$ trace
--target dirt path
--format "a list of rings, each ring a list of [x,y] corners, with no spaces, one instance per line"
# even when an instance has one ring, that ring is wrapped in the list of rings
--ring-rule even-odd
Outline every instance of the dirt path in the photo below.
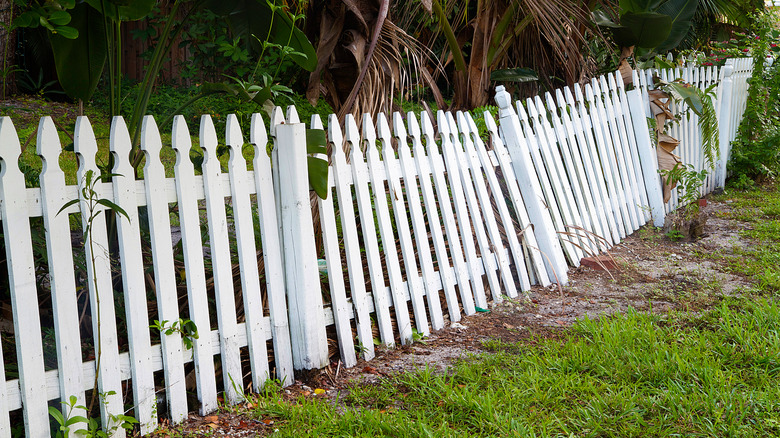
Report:
[[[353,384],[372,384],[384,376],[426,366],[443,371],[456,359],[484,351],[483,342],[492,338],[510,342],[535,336],[557,337],[578,319],[620,312],[630,307],[652,312],[667,312],[673,310],[701,310],[717,302],[720,297],[735,293],[749,285],[743,278],[727,273],[722,259],[710,255],[731,255],[734,248],[747,244],[739,238],[739,230],[747,227],[743,223],[725,218],[730,209],[727,202],[711,202],[701,211],[709,217],[702,238],[692,242],[676,242],[649,226],[645,226],[611,249],[610,253],[618,263],[618,269],[607,272],[583,266],[569,271],[570,284],[561,290],[555,286],[548,288],[536,287],[527,295],[500,303],[492,303],[488,312],[470,316],[411,345],[390,350],[378,349],[376,358],[368,362],[361,360],[354,368],[344,369],[334,362],[329,369],[301,375],[295,384],[283,390],[288,398],[313,397],[343,398],[344,393]],[[274,426],[238,413],[224,413],[204,418],[192,415],[186,424],[175,429],[185,434],[209,431],[215,436],[254,436],[272,431]]]

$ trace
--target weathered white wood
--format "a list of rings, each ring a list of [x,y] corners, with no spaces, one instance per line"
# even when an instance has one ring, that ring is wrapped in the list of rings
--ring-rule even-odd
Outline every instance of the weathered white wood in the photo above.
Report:
[[[317,369],[328,365],[328,352],[321,292],[309,193],[306,150],[306,133],[304,124],[297,123],[277,126],[275,148],[279,150],[278,156],[280,195],[280,203],[282,211],[282,246],[284,253],[285,273],[294,367],[298,369]]]
[[[0,368],[0,392],[0,433],[3,436],[11,436],[11,428],[9,412],[9,399],[11,395],[8,389],[9,385],[6,381],[5,368],[4,366]],[[2,347],[0,344],[0,361],[4,361]]]
[[[364,360],[371,360],[375,355],[369,305],[370,299],[366,291],[358,232],[350,182],[352,170],[347,163],[343,148],[343,138],[338,119],[336,115],[329,115],[328,136],[332,146],[332,170],[338,202],[350,287],[350,294],[355,311],[355,320],[359,344]],[[392,331],[390,337],[392,340]]]
[[[603,231],[601,237],[605,239],[608,246],[619,242],[619,235],[614,215],[612,213],[612,207],[602,168],[598,160],[597,147],[590,124],[590,116],[587,109],[578,84],[575,84],[575,92],[578,97],[578,101],[575,100],[571,90],[567,87],[563,89],[564,99],[568,107],[567,113],[571,118],[571,122],[579,147],[580,155],[594,202]],[[559,105],[564,104],[559,96]]]
[[[264,332],[262,325],[263,309],[260,285],[251,203],[247,187],[252,184],[247,172],[243,151],[244,142],[238,120],[234,114],[229,114],[226,124],[226,145],[229,150],[228,170],[230,181],[231,201],[234,218],[235,234],[239,264],[244,314],[246,324],[253,389],[258,390],[264,386],[266,380],[270,378],[266,341],[268,334]]]
[[[652,145],[644,115],[644,111],[642,99],[639,90],[632,90],[627,93],[628,106],[631,112],[634,125],[634,132],[636,136],[637,147],[645,181],[645,187],[647,194],[654,226],[658,227],[662,227],[664,223],[665,215],[663,200],[663,191],[660,179],[657,174],[656,153]]]
[[[538,250],[546,256],[545,266],[550,279],[556,279],[559,284],[566,284],[568,280],[567,271],[568,267],[550,214],[550,210],[544,203],[543,193],[539,178],[534,167],[528,145],[522,131],[519,118],[511,106],[511,97],[502,86],[497,86],[495,101],[499,107],[500,127],[504,142],[510,155],[515,176],[519,187],[539,244]]]
[[[347,115],[345,122],[346,140],[350,153],[350,159],[362,233],[363,244],[366,254],[377,322],[379,328],[381,342],[390,347],[395,345],[392,323],[390,315],[388,297],[385,293],[386,286],[378,242],[370,191],[368,171],[360,143],[360,138],[355,120],[351,115]]]
[[[596,99],[591,84],[585,84],[585,93],[590,110],[589,115],[589,123],[585,130],[592,130],[598,156],[593,158],[595,163],[599,163],[604,176],[611,204],[611,208],[619,235],[613,241],[618,242],[627,236],[626,223],[630,224],[620,190],[617,186],[621,183],[617,174],[615,161],[608,152],[610,145],[605,136],[609,137],[608,130],[604,130],[606,116],[603,103],[600,98]],[[582,96],[578,94],[577,99],[582,100]],[[580,90],[575,87],[575,93]]]
[[[87,278],[92,319],[95,356],[99,362],[96,368],[98,392],[102,394],[100,406],[102,424],[107,428],[113,427],[110,416],[123,413],[121,377],[119,368],[116,321],[107,230],[105,224],[103,207],[94,205],[95,200],[86,199],[80,195],[79,200],[83,229],[90,231],[85,236],[85,261],[87,268]],[[80,187],[84,187],[87,172],[92,171],[95,178],[99,178],[100,173],[95,162],[96,153],[98,149],[93,130],[86,117],[80,116],[76,121],[74,132],[74,149],[80,165],[77,174]],[[90,211],[102,213],[90,222]],[[114,435],[121,438],[126,434],[121,428]]]
[[[206,282],[200,226],[200,218],[197,199],[194,188],[199,184],[203,188],[202,179],[196,183],[193,164],[190,158],[191,140],[184,116],[178,115],[173,119],[172,140],[172,147],[176,153],[176,162],[174,167],[176,191],[178,200],[179,220],[186,277],[189,317],[195,324],[199,331],[199,338],[193,340],[193,353],[196,376],[197,395],[200,402],[199,413],[204,415],[213,411],[217,408],[216,376],[212,351],[211,337],[206,335],[211,331],[211,323],[209,313],[209,302],[206,290]]]
[[[158,426],[154,376],[150,366],[151,356],[150,323],[148,315],[147,292],[145,282],[140,225],[135,189],[135,172],[130,160],[130,154],[132,141],[123,118],[113,117],[110,136],[110,151],[114,158],[113,201],[126,212],[127,217],[116,214],[117,232],[128,340],[133,378],[133,399],[135,406],[135,415],[143,434],[151,433]]]
[[[555,227],[557,237],[571,266],[578,265],[583,254],[568,237],[568,226],[575,225],[573,213],[562,185],[566,178],[559,174],[554,158],[550,154],[550,142],[547,138],[545,129],[540,121],[540,117],[532,100],[528,98],[527,102],[529,115],[520,101],[516,102],[516,108],[528,142],[531,155],[553,223]]]
[[[506,257],[498,258],[498,251],[506,254],[503,243],[499,241],[497,245],[493,246],[488,238],[486,226],[491,216],[495,225],[492,205],[487,209],[482,209],[475,185],[479,179],[483,191],[485,187],[484,177],[478,166],[475,170],[470,167],[470,157],[463,149],[473,150],[474,146],[471,137],[468,133],[468,125],[464,123],[464,131],[459,131],[458,124],[452,113],[448,111],[446,116],[450,129],[452,140],[452,147],[466,200],[466,206],[471,217],[472,228],[482,260],[483,269],[487,278],[491,296],[494,301],[501,301],[502,290],[498,274],[500,260],[506,261]],[[512,279],[512,288],[517,292]],[[507,292],[510,286],[506,286]]]
[[[525,265],[529,268],[526,274],[536,278],[538,284],[547,287],[551,282],[546,269],[544,259],[545,255],[541,253],[522,195],[519,189],[512,165],[510,155],[498,133],[498,128],[491,114],[485,110],[484,115],[486,126],[490,135],[492,148],[495,152],[518,222],[521,230],[515,230],[511,217],[502,215],[503,223],[512,247],[512,241],[522,236],[522,242],[527,247],[523,254],[525,258]],[[517,249],[513,249],[513,254],[518,271],[522,262],[517,261],[522,257],[516,253]],[[519,273],[523,290],[527,291],[530,286],[523,284],[524,273]],[[476,125],[472,125],[472,130],[476,129]],[[493,193],[501,193],[498,189]],[[482,157],[487,154],[480,152]],[[525,280],[530,281],[531,277]]]
[[[27,200],[24,176],[17,165],[21,150],[19,140],[10,118],[3,116],[0,120],[0,156],[3,166],[0,175],[0,207],[5,243],[17,357],[20,383],[22,390],[22,402],[26,408],[24,412],[24,426],[26,437],[48,437],[48,415],[42,343],[30,225],[24,206]]]
[[[639,128],[633,124],[632,115],[628,106],[627,97],[622,78],[619,72],[614,72],[614,80],[610,75],[610,87],[613,83],[617,83],[614,91],[615,101],[619,103],[618,108],[619,122],[626,133],[629,143],[628,154],[627,159],[632,170],[632,175],[635,175],[634,182],[639,195],[639,200],[641,204],[639,207],[641,214],[640,216],[642,225],[651,219],[651,209],[645,185],[645,180],[638,153],[637,137],[644,134],[637,134],[634,130]]]
[[[425,149],[422,143],[420,126],[414,113],[410,111],[407,115],[407,120],[417,172],[419,176],[425,209],[434,246],[434,250],[451,323],[461,320],[460,307],[455,289],[457,283],[462,297],[471,297],[468,275],[459,241],[451,242],[458,247],[451,247],[452,260],[455,267],[454,272],[449,260],[447,245],[442,228],[442,221],[446,227],[452,226],[452,216],[447,216],[445,211],[452,211],[449,202],[449,196],[446,187],[438,193],[445,196],[446,202],[442,202],[442,218],[439,217],[437,203],[432,182],[432,176],[436,181],[437,185],[444,180],[443,175],[438,175],[432,171],[433,163],[426,154]],[[463,312],[475,312],[472,300],[463,299]],[[401,128],[396,128],[396,133],[401,137]],[[433,141],[432,137],[428,140]],[[466,306],[470,303],[471,307]]]
[[[169,205],[165,200],[165,170],[160,159],[160,153],[162,146],[160,135],[153,116],[145,116],[142,123],[140,148],[145,154],[144,179],[146,190],[152,256],[154,272],[158,317],[160,321],[167,321],[171,325],[179,320],[177,287],[176,283],[170,223]],[[183,363],[183,346],[180,333],[175,331],[170,334],[160,333],[164,364],[164,375],[169,412],[172,422],[177,423],[185,419],[188,411],[187,405],[185,379]]]
[[[425,305],[425,286],[420,275],[407,214],[406,199],[400,178],[401,174],[400,166],[392,145],[392,134],[385,115],[381,112],[378,117],[377,132],[382,148],[382,159],[387,177],[387,183],[397,231],[403,259],[404,268],[407,280],[407,286],[414,314],[417,333],[427,336],[430,332]],[[373,152],[369,156],[373,156]]]
[[[719,150],[720,159],[716,164],[715,170],[716,180],[716,187],[724,187],[727,174],[726,169],[726,165],[730,150],[730,145],[731,137],[730,133],[732,129],[731,124],[733,123],[731,115],[732,109],[735,105],[733,94],[734,94],[734,64],[727,62],[725,66],[721,69],[721,78],[719,88],[719,99],[720,107],[718,111],[719,135]]]
[[[392,180],[399,180],[402,176],[416,244],[416,252],[418,256],[422,273],[423,291],[427,300],[432,330],[438,330],[444,327],[444,323],[438,289],[435,285],[437,278],[437,273],[434,268],[430,242],[425,224],[425,217],[423,212],[417,180],[417,172],[408,143],[407,133],[400,113],[396,112],[393,115],[393,127],[398,146],[398,160],[400,169],[387,169],[388,175],[392,175]],[[454,295],[454,288],[451,282],[446,282],[443,275],[438,278],[444,288],[451,287],[450,292]],[[403,198],[393,200],[395,209],[402,209],[405,215],[405,208],[403,204]],[[415,247],[411,246],[410,251],[414,255]],[[400,183],[393,182],[394,186],[399,187]],[[436,226],[440,235],[442,229]],[[397,175],[400,170],[401,175]]]
[[[601,76],[597,82],[593,81],[596,86],[593,91],[597,93],[597,100],[599,103],[603,102],[606,112],[606,119],[605,133],[607,129],[610,134],[607,138],[607,144],[612,146],[607,149],[608,157],[612,157],[615,161],[619,185],[617,188],[622,195],[622,200],[628,213],[629,223],[626,225],[628,234],[639,228],[639,223],[636,204],[633,197],[632,184],[628,167],[623,152],[626,142],[619,129],[612,99],[609,93],[608,85],[604,76]]]
[[[472,281],[477,277],[480,281],[475,286],[475,304],[481,308],[487,308],[487,301],[481,280],[482,270],[486,274],[489,287],[493,293],[500,294],[500,286],[496,272],[497,267],[488,245],[483,222],[468,171],[468,165],[462,151],[457,125],[451,113],[440,111],[438,115],[438,123],[440,134],[442,138],[442,149],[447,167],[447,172],[455,205],[461,236],[468,260],[472,269]],[[480,249],[481,263],[477,255],[474,236]]]
[[[229,242],[222,174],[217,152],[217,137],[211,116],[202,116],[200,126],[200,145],[204,155],[202,166],[208,227],[210,251],[217,309],[217,318],[220,338],[219,342],[222,366],[223,383],[227,401],[231,404],[241,401],[241,392],[243,384],[238,339],[238,331]]]
[[[270,158],[267,153],[268,135],[261,115],[256,113],[251,117],[250,142],[256,146],[253,161],[254,175],[257,197],[257,202],[263,259],[265,268],[266,289],[276,369],[276,377],[285,387],[294,383],[294,370],[285,289],[283,259],[279,235],[279,227]]]
[[[412,343],[412,330],[406,298],[408,292],[404,284],[400,265],[392,221],[390,217],[386,191],[383,179],[380,173],[383,167],[376,144],[376,132],[372,121],[369,115],[364,115],[362,122],[363,134],[362,138],[366,145],[366,155],[371,186],[373,195],[374,207],[381,239],[383,252],[385,256],[385,264],[387,269],[397,326],[402,344]]]
[[[567,104],[562,89],[557,89],[555,99],[560,112],[563,128],[569,140],[570,151],[588,211],[590,212],[591,232],[599,237],[593,236],[589,237],[597,250],[606,249],[612,244],[612,239],[601,193],[600,183],[594,170],[588,143],[587,143],[577,110],[572,101],[571,105]],[[571,97],[571,92],[567,86],[563,90]],[[547,105],[554,105],[551,101]]]
[[[46,231],[46,242],[52,300],[52,305],[59,374],[59,390],[62,395],[60,401],[68,401],[71,395],[76,397],[79,405],[86,405],[82,370],[81,341],[79,323],[75,273],[68,215],[64,213],[58,215],[59,209],[69,201],[65,188],[65,176],[59,165],[61,146],[53,120],[48,116],[42,118],[38,127],[37,150],[43,165],[40,177],[41,198],[43,223]],[[87,426],[84,422],[78,422],[69,428],[72,433]],[[0,418],[0,435],[7,436],[4,430]],[[0,413],[6,412],[0,399]],[[5,385],[5,380],[0,378],[0,385]],[[0,377],[4,371],[0,370]]]
[[[468,298],[473,299],[475,306],[486,307],[486,300],[481,275],[483,269],[477,257],[471,225],[465,203],[462,186],[457,170],[457,165],[452,154],[452,141],[447,121],[444,113],[440,111],[437,115],[438,126],[441,143],[442,155],[439,155],[438,146],[434,139],[432,125],[427,128],[425,113],[423,113],[423,133],[426,137],[428,155],[432,161],[437,189],[439,193],[439,206],[446,221],[451,225],[448,229],[445,225],[451,250],[456,251],[462,248],[465,256],[466,265],[473,295]],[[446,210],[442,204],[451,198],[444,197],[442,191],[447,189],[452,196],[452,201],[456,213]],[[447,182],[444,181],[445,161]],[[467,315],[466,304],[462,304]],[[461,248],[456,247],[457,243],[462,244]]]
[[[477,130],[472,131],[471,126],[462,112],[457,112],[457,118],[458,128],[463,136],[462,146],[472,174],[472,180],[476,189],[476,193],[484,219],[489,239],[485,241],[488,251],[495,256],[503,284],[503,289],[491,289],[494,300],[500,301],[502,292],[513,298],[517,296],[517,290],[508,259],[496,220],[490,195],[484,180],[489,179],[486,175],[494,173],[492,164],[488,163],[483,169],[475,144],[482,141]],[[495,198],[496,204],[503,204],[503,198],[498,190]],[[483,255],[483,259],[490,256],[489,253]],[[471,206],[472,211],[476,206]]]
[[[322,232],[322,238],[327,266],[327,271],[331,304],[336,330],[341,360],[346,367],[353,367],[357,362],[350,320],[350,306],[347,299],[339,245],[339,237],[337,232],[332,190],[329,186],[326,199],[317,197],[318,208]],[[323,126],[319,115],[314,114],[311,120],[311,128],[322,130]],[[327,156],[323,154],[317,154],[317,158],[327,160]]]

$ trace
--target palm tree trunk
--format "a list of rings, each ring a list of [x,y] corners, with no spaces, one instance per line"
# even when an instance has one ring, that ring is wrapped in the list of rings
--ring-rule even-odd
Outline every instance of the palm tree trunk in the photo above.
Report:
[[[14,4],[13,0],[0,0],[0,22],[2,25],[0,28],[0,57],[3,59],[0,62],[0,72],[3,82],[0,91],[0,98],[5,99],[9,96],[16,93],[16,82],[13,70],[15,63],[16,31],[10,27],[15,15]]]

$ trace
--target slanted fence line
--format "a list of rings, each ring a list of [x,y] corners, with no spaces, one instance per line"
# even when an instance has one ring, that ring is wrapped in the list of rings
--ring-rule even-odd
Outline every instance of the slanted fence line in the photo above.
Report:
[[[497,88],[498,122],[486,111],[482,133],[471,114],[438,112],[435,129],[427,113],[362,118],[360,127],[350,115],[342,127],[334,114],[328,118],[329,166],[328,197],[312,201],[307,179],[306,130],[294,107],[274,110],[267,124],[259,114],[252,116],[247,144],[235,115],[226,121],[227,161],[218,155],[219,136],[209,115],[201,118],[198,144],[203,153],[202,165],[194,166],[191,132],[180,115],[174,119],[170,143],[177,160],[168,178],[159,155],[167,147],[152,117],[144,118],[140,149],[144,155],[143,179],[136,180],[130,157],[131,141],[121,117],[113,120],[109,144],[115,175],[94,184],[98,197],[112,202],[128,213],[110,218],[102,204],[92,210],[81,191],[88,170],[96,173],[98,144],[87,118],[77,119],[74,142],[79,161],[78,185],[68,185],[58,162],[63,151],[52,119],[42,118],[36,148],[44,163],[37,187],[26,187],[18,162],[20,142],[10,119],[0,118],[0,207],[12,310],[13,342],[1,344],[0,436],[10,436],[12,422],[24,421],[26,436],[49,436],[48,408],[75,395],[79,404],[87,403],[96,377],[105,399],[99,416],[105,426],[129,404],[143,435],[155,430],[160,414],[180,422],[189,410],[214,411],[220,391],[228,403],[237,403],[246,389],[259,390],[270,377],[286,385],[294,382],[294,370],[323,367],[333,360],[348,368],[376,356],[376,345],[404,344],[538,285],[566,284],[568,267],[610,248],[652,219],[657,226],[680,202],[663,203],[657,162],[649,134],[647,94],[654,70],[634,73],[634,89],[626,92],[619,74],[610,74],[518,103],[501,87]],[[668,80],[680,77],[703,88],[715,84],[722,154],[702,189],[703,195],[724,184],[725,164],[744,107],[751,60],[735,60],[723,68],[692,68],[656,72]],[[679,156],[700,171],[705,166],[697,117],[688,114],[670,128],[681,141]],[[183,318],[196,324],[200,337],[185,339],[187,332],[150,329],[154,319],[167,328]],[[323,130],[323,121],[315,115],[308,127]],[[79,202],[58,212],[71,199]],[[102,212],[90,222],[90,211]]]

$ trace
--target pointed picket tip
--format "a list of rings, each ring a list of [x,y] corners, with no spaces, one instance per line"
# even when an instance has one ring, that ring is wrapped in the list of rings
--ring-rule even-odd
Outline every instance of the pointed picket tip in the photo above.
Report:
[[[313,129],[324,129],[323,126],[324,126],[322,122],[321,118],[319,114],[313,114],[311,117],[310,123],[310,127]]]
[[[458,128],[461,133],[467,136],[471,133],[471,129],[469,124],[463,112],[459,110],[456,114]]]
[[[542,98],[541,96],[537,95],[538,96],[534,96],[534,102],[536,109],[537,112],[539,116],[543,116],[545,111],[545,103]]]
[[[78,116],[75,123],[74,132],[74,151],[79,158],[79,169],[97,169],[96,162],[97,145],[93,131],[90,122],[86,116]]]
[[[609,90],[613,91],[613,92],[617,90],[617,84],[613,75],[609,74],[608,76],[607,74],[607,81],[609,89]]]
[[[157,158],[162,146],[158,128],[153,116],[148,115],[143,118],[141,132],[141,136],[140,149],[148,153],[150,157]],[[147,166],[149,162],[147,161]]]
[[[176,115],[173,120],[172,127],[172,148],[184,155],[188,156],[191,146],[191,141],[187,124],[185,118],[181,115]]]
[[[591,84],[586,84],[585,87],[585,91],[586,99],[591,102],[593,102],[595,97],[594,90]]]
[[[270,122],[270,135],[275,138],[276,134],[276,127],[281,124],[285,124],[285,120],[281,107],[275,106],[271,113]]]
[[[635,85],[635,87],[638,87],[641,82],[640,83],[639,75],[637,70],[633,70],[632,73],[632,78],[633,82]]]
[[[422,135],[430,138],[430,140],[435,140],[435,132],[432,121],[431,121],[429,116],[427,112],[421,112],[421,133]]]
[[[383,112],[378,115],[377,128],[378,137],[389,144],[390,139],[392,139],[392,133],[386,116]]]
[[[452,134],[454,142],[459,142],[459,132],[457,123],[451,111],[446,111],[446,117],[447,123],[449,126],[450,133]]]
[[[232,150],[238,149],[239,153],[242,146],[244,142],[239,121],[235,114],[229,114],[226,121],[226,145]]]
[[[448,123],[446,113],[442,110],[437,111],[437,121],[439,132],[442,136],[451,134],[450,128]]]
[[[555,99],[558,106],[558,107],[562,108],[566,106],[566,101],[564,96],[564,92],[560,89],[556,89],[555,94]],[[568,87],[564,87],[564,90],[568,90]]]
[[[545,100],[546,106],[549,112],[556,113],[557,113],[557,106],[553,97],[551,93],[547,92],[546,94],[545,92]]]
[[[340,155],[344,154],[344,144],[342,131],[339,122],[338,116],[334,114],[330,114],[328,118],[328,136],[329,140],[333,146],[332,151],[336,154]]]
[[[362,118],[362,123],[363,139],[366,143],[366,147],[372,149],[376,149],[376,138],[377,140],[376,130],[371,117],[369,114],[364,114]]]
[[[59,157],[61,154],[61,145],[57,131],[51,116],[45,116],[40,119],[38,127],[37,142],[36,153],[42,158],[43,164],[42,173],[46,172],[50,164],[55,167],[59,168]],[[6,140],[2,140],[4,145]]]
[[[262,114],[258,113],[253,113],[251,117],[250,132],[250,142],[261,147],[257,148],[265,150],[265,146],[268,141],[268,136]]]
[[[218,142],[216,131],[212,119],[210,115],[203,115],[201,119],[199,137],[200,135],[200,148],[210,153],[206,156],[211,156],[216,153],[216,149]]]
[[[533,119],[538,119],[539,113],[538,113],[534,99],[528,98],[526,102],[527,109],[529,117]],[[538,95],[537,98],[538,100]]]
[[[408,137],[405,125],[402,116],[400,112],[393,112],[393,129],[395,136],[401,140],[400,145],[405,145]]]
[[[527,122],[529,117],[524,106],[523,106],[522,102],[518,100],[515,105],[516,107],[517,114],[521,121]]]
[[[479,136],[479,131],[477,127],[474,119],[470,112],[466,112],[465,114],[465,118],[468,125],[469,130],[476,135]],[[485,118],[486,126],[487,124],[487,118]]]
[[[580,102],[582,104],[584,100],[583,95],[582,88],[579,83],[575,83],[574,85],[574,89],[576,100]]]
[[[133,171],[130,161],[130,154],[132,141],[130,137],[128,129],[123,117],[119,116],[114,116],[111,122],[109,147],[110,151],[114,157],[114,167],[111,172],[123,175]]]
[[[487,129],[494,135],[498,132],[498,128],[493,116],[490,112],[486,110],[486,111],[483,112],[483,116],[486,124]]]
[[[351,144],[351,149],[354,151],[360,151],[360,137],[356,122],[352,114],[347,114],[345,121],[345,140]]]
[[[0,118],[0,157],[5,163],[0,174],[1,177],[9,168],[14,168],[18,170],[18,160],[21,154],[21,147],[15,127],[10,117],[4,116]]]
[[[300,120],[296,107],[293,105],[289,105],[287,108],[287,124],[301,123]]]

